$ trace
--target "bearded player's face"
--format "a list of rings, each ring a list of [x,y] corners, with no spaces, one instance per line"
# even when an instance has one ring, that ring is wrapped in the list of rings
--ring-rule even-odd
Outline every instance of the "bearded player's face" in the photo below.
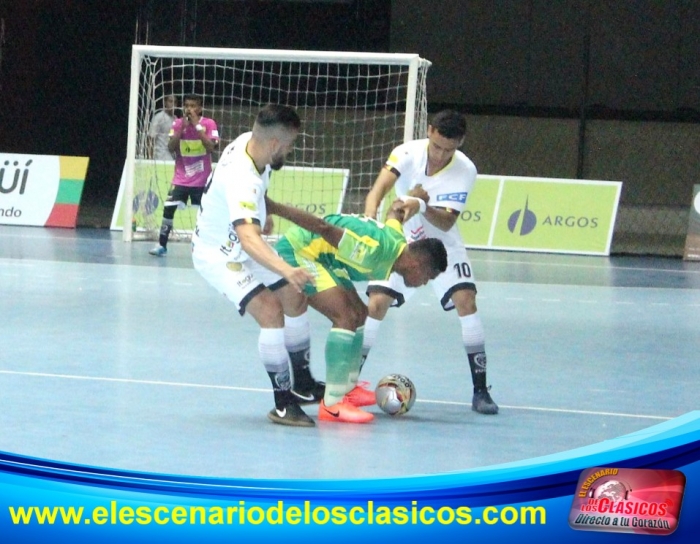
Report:
[[[293,149],[298,132],[296,131],[291,131],[285,133],[278,138],[275,138],[273,142],[275,145],[270,158],[270,166],[272,170],[279,170],[284,166],[286,157],[290,154]]]

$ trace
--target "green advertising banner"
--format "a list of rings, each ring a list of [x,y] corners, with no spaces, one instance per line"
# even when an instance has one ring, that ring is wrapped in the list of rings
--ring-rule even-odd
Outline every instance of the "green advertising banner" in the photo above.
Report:
[[[491,176],[478,176],[474,189],[467,199],[467,207],[459,219],[458,226],[467,247],[504,250],[602,255],[608,255],[610,248],[622,182]]]
[[[472,192],[468,195],[466,205],[457,222],[458,228],[467,247],[488,247],[497,209],[496,204],[498,202],[502,179],[497,177],[478,176]]]
[[[498,249],[515,249],[532,251],[608,255],[622,183],[569,180],[521,179],[506,178],[501,193],[496,220],[490,247]]]
[[[318,216],[323,216],[341,211],[350,171],[343,169],[292,167],[285,167],[272,174],[268,193],[272,199],[285,204],[298,207]],[[145,224],[151,229],[159,227],[162,218],[163,202],[167,196],[174,171],[174,161],[143,161],[137,160],[135,174],[134,215],[138,228]],[[191,232],[196,224],[196,208],[188,207],[175,213],[174,224],[175,230]],[[123,200],[124,176],[123,176],[113,214],[111,230],[123,230],[124,204]],[[290,224],[286,221],[275,218],[275,234],[283,234]]]
[[[466,206],[456,223],[467,248],[597,255],[609,255],[622,182],[493,176],[487,175],[478,175],[472,192],[468,195]],[[385,206],[394,199],[393,190],[384,200]]]

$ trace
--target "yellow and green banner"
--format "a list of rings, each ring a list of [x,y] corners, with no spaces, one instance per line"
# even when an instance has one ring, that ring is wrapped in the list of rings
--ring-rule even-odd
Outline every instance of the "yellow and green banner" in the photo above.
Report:
[[[297,207],[321,217],[329,214],[340,213],[348,181],[349,173],[348,169],[340,169],[285,166],[272,174],[268,194],[273,200],[288,205]],[[137,160],[135,166],[135,190],[133,208],[136,228],[156,228],[160,226],[164,201],[167,197],[174,171],[174,161],[153,161]],[[174,229],[192,232],[196,223],[196,208],[189,207],[177,212],[174,219]],[[123,230],[124,204],[123,198],[124,175],[123,175],[112,219],[111,230]],[[284,233],[290,224],[276,217],[274,233],[280,235]]]
[[[622,184],[614,181],[580,180],[479,175],[457,224],[466,246],[471,248],[597,255],[609,255]],[[320,217],[341,211],[350,171],[342,169],[286,167],[272,175],[269,193],[274,200],[303,209]],[[133,206],[137,226],[147,225],[152,229],[160,225],[164,200],[167,196],[175,165],[170,161],[136,161],[136,179]],[[176,213],[174,228],[190,232],[196,223],[196,210],[189,208]],[[123,179],[112,220],[112,229],[120,231],[123,227]],[[290,224],[276,218],[275,234],[283,234]],[[385,203],[393,199],[393,191],[385,199]]]
[[[605,181],[489,176],[478,176],[477,181],[458,222],[458,226],[467,247],[490,249],[600,255],[609,254],[622,183]]]

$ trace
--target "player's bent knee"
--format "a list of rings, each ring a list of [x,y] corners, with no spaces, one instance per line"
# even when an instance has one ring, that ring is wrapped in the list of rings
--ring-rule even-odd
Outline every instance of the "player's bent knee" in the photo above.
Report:
[[[363,326],[368,315],[367,308],[363,303],[359,303],[348,307],[347,312],[348,316],[350,320],[349,327],[350,330],[355,330],[360,327]]]
[[[367,313],[354,305],[347,305],[339,309],[334,315],[327,315],[332,322],[334,328],[339,328],[353,331],[363,325],[366,318]]]
[[[462,316],[474,314],[477,310],[476,301],[476,292],[469,290],[460,290],[452,294],[452,301],[454,302],[458,315]]]
[[[268,290],[263,290],[252,299],[246,307],[246,312],[252,316],[262,328],[280,328],[284,326],[284,315],[281,303],[273,293]]]
[[[368,308],[363,304],[362,306],[358,308],[357,316],[358,322],[358,326],[363,326],[368,316]]]
[[[369,295],[368,306],[368,315],[373,318],[380,320],[384,318],[394,299],[386,294],[374,292]]]
[[[296,317],[302,314],[307,310],[308,302],[306,296],[302,293],[297,292],[295,288],[289,284],[284,287],[274,292],[281,303],[285,314],[291,317]]]

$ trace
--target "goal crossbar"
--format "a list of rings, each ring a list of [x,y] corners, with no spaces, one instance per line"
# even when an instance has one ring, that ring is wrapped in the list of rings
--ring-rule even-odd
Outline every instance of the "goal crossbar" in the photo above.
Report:
[[[378,64],[393,65],[405,65],[421,57],[417,54],[395,53],[347,52],[293,50],[254,49],[238,48],[188,47],[144,45],[133,45],[132,54],[140,57],[146,55],[162,58],[210,59],[237,60],[322,62]]]

